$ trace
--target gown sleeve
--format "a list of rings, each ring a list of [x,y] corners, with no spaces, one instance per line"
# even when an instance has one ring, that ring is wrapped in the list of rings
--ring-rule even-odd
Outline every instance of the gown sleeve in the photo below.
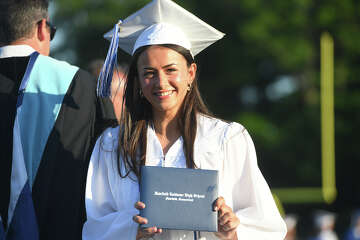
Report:
[[[83,240],[127,240],[136,238],[138,226],[131,218],[139,213],[134,207],[134,203],[131,197],[124,199],[125,196],[130,195],[136,198],[135,191],[123,193],[134,186],[128,186],[132,180],[125,178],[120,178],[117,168],[117,154],[113,142],[106,139],[110,133],[106,130],[101,137],[97,141],[92,154],[88,171],[85,202],[86,206],[87,220],[84,225],[83,230]],[[127,205],[123,203],[128,201]],[[108,150],[109,143],[111,145]]]
[[[224,145],[224,164],[223,169],[225,178],[227,179],[226,183],[227,192],[230,192],[229,196],[225,197],[225,201],[230,202],[233,207],[233,211],[240,220],[240,224],[237,229],[238,239],[276,240],[283,240],[286,234],[286,226],[277,208],[268,185],[259,169],[254,145],[249,133],[240,125],[235,123],[230,126],[230,130],[226,135]]]

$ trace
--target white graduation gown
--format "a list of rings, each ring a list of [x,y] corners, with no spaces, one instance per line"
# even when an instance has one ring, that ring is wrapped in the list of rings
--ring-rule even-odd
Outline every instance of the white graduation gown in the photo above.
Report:
[[[219,195],[224,197],[226,204],[233,209],[240,221],[237,231],[238,238],[246,240],[283,240],[286,233],[286,226],[278,211],[269,188],[258,167],[254,145],[246,129],[238,123],[227,123],[218,119],[210,118],[199,115],[197,133],[194,148],[194,156],[196,165],[203,169],[215,169],[219,171]],[[117,165],[118,128],[108,128],[97,141],[91,157],[88,173],[86,191],[86,202],[87,220],[83,228],[83,240],[129,240],[136,239],[138,225],[131,218],[139,213],[134,207],[135,202],[139,200],[139,187],[134,175],[130,173],[131,177],[123,178],[119,176]],[[149,126],[147,134],[147,146],[146,165],[169,167],[186,167],[185,158],[183,151],[183,141],[181,137],[175,142],[164,156],[159,142],[153,129]],[[163,233],[155,236],[154,239],[181,240],[194,239],[194,234],[190,231],[168,230],[163,229]],[[218,239],[213,233],[201,232],[201,239]]]

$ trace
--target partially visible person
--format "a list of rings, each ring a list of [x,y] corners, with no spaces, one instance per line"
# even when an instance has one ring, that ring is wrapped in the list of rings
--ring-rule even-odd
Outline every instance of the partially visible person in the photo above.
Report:
[[[126,82],[126,76],[128,67],[127,64],[121,64],[115,67],[114,71],[111,86],[111,97],[110,97],[114,107],[114,112],[119,123],[120,121],[122,110],[124,105],[123,101],[124,95],[124,90]]]
[[[120,121],[123,105],[124,87],[126,83],[126,77],[128,69],[128,64],[126,63],[119,63],[121,64],[116,64],[113,71],[113,75],[111,85],[111,94],[110,98],[113,104],[113,106],[116,118],[117,118],[118,122],[120,122]],[[105,62],[101,59],[96,59],[89,64],[89,70],[97,79]]]
[[[296,215],[292,214],[287,214],[284,219],[284,220],[286,224],[287,229],[287,233],[284,240],[297,240],[297,226],[298,218]]]
[[[88,71],[96,78],[98,78],[101,71],[102,67],[104,64],[104,60],[102,59],[94,59],[96,60],[92,60],[89,64],[87,68]]]
[[[49,57],[50,43],[57,29],[50,22],[48,11],[48,0],[0,0],[0,108],[3,113],[0,119],[0,160],[0,214],[8,239],[19,239],[64,240],[81,239],[82,226],[85,219],[84,197],[85,191],[85,182],[89,158],[96,139],[104,129],[114,121],[115,117],[109,99],[99,100],[96,95],[96,79],[87,72],[65,62]]]
[[[358,210],[357,210],[352,213],[350,225],[349,229],[346,232],[344,238],[344,240],[360,240],[360,209]]]
[[[328,211],[323,210],[319,210],[315,212],[314,217],[314,221],[316,233],[315,237],[314,237],[309,240],[337,240],[339,239],[335,231],[336,214]]]
[[[109,52],[116,52],[117,46],[112,44],[119,42],[119,47],[132,55],[125,91],[125,106],[119,127],[107,129],[98,139],[91,157],[87,180],[86,195],[87,222],[83,225],[83,240],[107,240],[162,239],[171,240],[206,239],[283,240],[286,233],[286,226],[278,211],[268,185],[258,167],[255,148],[248,132],[242,125],[234,122],[227,122],[215,117],[211,114],[202,100],[198,87],[197,68],[194,57],[201,51],[225,35],[196,17],[170,0],[154,0],[143,8],[115,26]],[[139,216],[139,210],[150,207],[139,201],[140,195],[139,190],[140,168],[144,165],[151,166],[219,170],[219,197],[214,203],[213,208],[218,214],[218,232],[198,232],[159,228],[155,226],[143,229],[140,224],[145,224],[148,220]],[[102,74],[109,77],[100,80],[106,87],[102,88],[105,97],[108,91],[110,75]],[[106,61],[104,68],[111,70],[112,62]],[[106,60],[117,58],[110,54]]]
[[[1,215],[0,218],[0,240],[5,240],[5,235],[4,226],[3,228],[4,224],[3,226]]]

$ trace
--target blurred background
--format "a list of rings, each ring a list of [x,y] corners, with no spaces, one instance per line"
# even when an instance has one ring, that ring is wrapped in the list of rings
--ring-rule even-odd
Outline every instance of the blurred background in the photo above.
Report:
[[[314,232],[314,211],[321,209],[336,213],[335,231],[341,239],[348,228],[352,211],[360,207],[360,153],[359,149],[360,119],[360,30],[360,1],[354,0],[176,0],[174,1],[227,35],[196,57],[200,72],[200,88],[203,96],[212,111],[219,117],[243,124],[249,131],[254,141],[258,156],[258,163],[278,202],[279,208],[283,214],[296,214],[298,221],[298,239],[308,239]],[[50,2],[51,18],[58,29],[57,35],[52,44],[52,56],[87,69],[91,61],[100,58],[105,59],[109,42],[102,37],[104,33],[110,30],[119,19],[123,19],[149,2],[144,0],[63,0]],[[335,146],[327,150],[335,161],[324,169],[327,160],[322,151],[321,91],[321,36],[325,36],[333,45],[327,57],[331,63],[333,55],[333,67],[327,69],[333,73],[333,95],[334,112],[324,116],[323,121],[334,119],[334,139]],[[323,187],[330,185],[334,182],[332,192],[327,199]],[[119,62],[126,62],[130,57],[126,54],[120,51]],[[325,173],[329,178],[323,179]]]

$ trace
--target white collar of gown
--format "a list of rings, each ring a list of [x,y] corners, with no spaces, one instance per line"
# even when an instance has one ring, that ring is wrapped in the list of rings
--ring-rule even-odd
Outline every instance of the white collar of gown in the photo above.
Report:
[[[147,140],[146,165],[151,166],[173,167],[180,168],[186,168],[186,163],[184,154],[182,150],[183,148],[183,138],[180,136],[172,145],[169,149],[166,155],[163,154],[162,147],[158,138],[152,125],[149,125],[147,133]]]
[[[218,167],[216,162],[210,161],[207,155],[219,152],[224,140],[224,131],[228,123],[209,117],[198,114],[198,121],[196,139],[194,145],[194,160],[197,167],[204,169],[215,169]],[[165,155],[163,154],[162,147],[153,127],[150,123],[147,132],[147,142],[146,165],[153,166],[173,167],[182,168],[186,168],[186,160],[183,149],[183,138],[179,137],[173,144]]]

